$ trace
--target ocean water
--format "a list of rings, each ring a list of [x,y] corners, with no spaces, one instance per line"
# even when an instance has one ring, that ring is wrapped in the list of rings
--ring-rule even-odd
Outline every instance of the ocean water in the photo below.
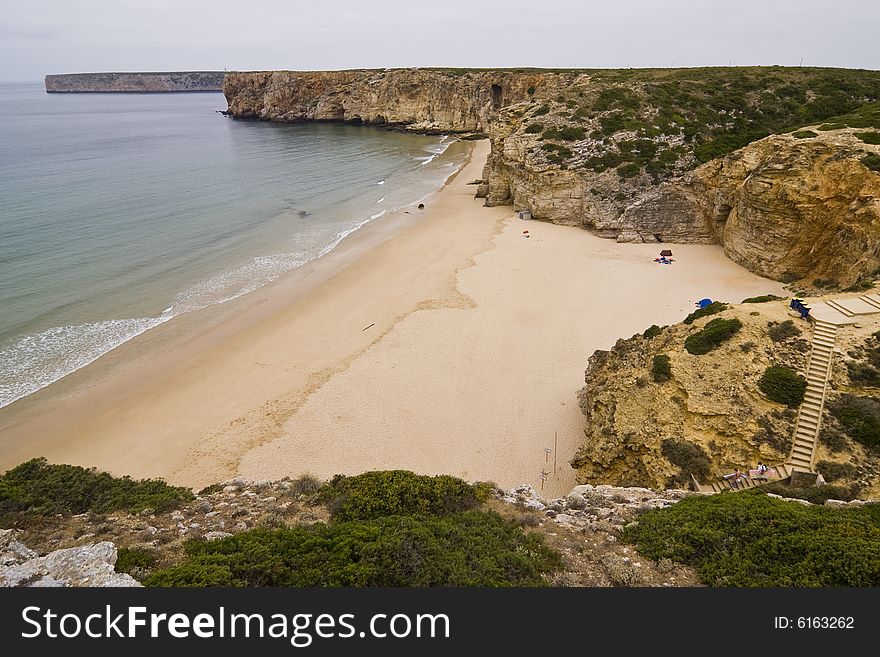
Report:
[[[227,108],[223,94],[45,94],[42,84],[0,85],[0,408],[7,405],[77,370],[124,342],[176,316],[241,296],[331,251],[347,234],[395,209],[417,202],[437,189],[463,162],[464,146],[453,138],[399,134],[370,127],[323,124],[277,124],[233,120],[217,112]]]

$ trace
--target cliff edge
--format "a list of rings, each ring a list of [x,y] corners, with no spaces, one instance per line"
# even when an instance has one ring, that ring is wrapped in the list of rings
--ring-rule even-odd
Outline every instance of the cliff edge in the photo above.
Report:
[[[210,71],[191,71],[189,72],[145,72],[119,73],[115,72],[97,73],[62,74],[45,76],[46,93],[108,93],[112,92],[131,93],[208,92],[217,92],[222,90],[224,72]]]

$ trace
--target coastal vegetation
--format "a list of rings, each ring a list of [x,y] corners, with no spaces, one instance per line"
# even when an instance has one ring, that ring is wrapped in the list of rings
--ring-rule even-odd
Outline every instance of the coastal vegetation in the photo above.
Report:
[[[686,350],[693,355],[705,355],[728,340],[742,328],[742,322],[738,319],[729,319],[717,318],[710,321],[699,331],[687,337],[684,344]]]
[[[0,476],[0,527],[13,527],[37,517],[45,517],[57,514],[102,513],[117,511],[135,512],[144,511],[162,512],[171,510],[194,497],[188,489],[171,486],[158,479],[136,480],[129,477],[115,477],[107,473],[75,466],[50,464],[42,457],[23,463]]]
[[[662,383],[669,380],[672,376],[671,364],[669,356],[665,354],[659,354],[654,357],[651,372],[653,381],[656,383]]]
[[[783,298],[776,295],[770,294],[768,295],[764,295],[753,297],[746,298],[740,303],[764,303],[779,300]]]
[[[492,491],[490,485],[472,485],[451,476],[429,477],[406,471],[377,471],[352,477],[336,476],[316,493],[312,502],[326,504],[331,511],[331,522],[292,527],[259,527],[211,542],[195,540],[186,543],[183,561],[153,572],[143,580],[147,586],[540,586],[546,583],[544,576],[562,567],[559,554],[546,545],[541,534],[525,531],[521,524],[479,507]]]
[[[854,440],[870,448],[880,448],[880,399],[874,397],[860,396],[848,393],[842,395],[828,405],[831,414],[839,423],[847,435]]]
[[[784,404],[792,408],[796,407],[803,401],[807,386],[806,379],[787,366],[778,364],[768,367],[758,381],[758,386],[767,397],[773,401]]]
[[[674,486],[689,487],[692,475],[702,482],[709,477],[711,466],[710,457],[702,447],[690,441],[682,440],[665,439],[661,445],[661,453],[673,464],[680,468],[679,476],[669,483]]]
[[[797,328],[792,320],[786,320],[779,323],[772,323],[768,328],[768,333],[771,339],[775,342],[780,342],[801,335],[801,331]]]
[[[771,134],[789,132],[797,139],[814,138],[818,133],[801,127],[822,124],[824,130],[846,127],[879,127],[877,101],[880,97],[880,76],[866,71],[834,71],[814,68],[730,67],[726,68],[613,70],[590,71],[590,86],[571,85],[530,115],[558,114],[563,120],[542,135],[545,140],[559,139],[563,131],[581,130],[590,143],[567,163],[572,167],[588,169],[598,173],[614,167],[622,177],[644,172],[658,181],[725,155]],[[602,145],[598,150],[590,144]]]
[[[880,503],[851,508],[805,506],[771,498],[761,492],[748,491],[744,493],[689,497],[668,508],[646,511],[636,523],[626,528],[624,537],[636,545],[640,553],[654,560],[668,559],[696,567],[704,584],[712,586],[757,587],[880,586]]]
[[[683,321],[683,323],[688,325],[693,323],[694,321],[703,317],[710,316],[721,312],[728,308],[727,304],[715,301],[687,315]]]

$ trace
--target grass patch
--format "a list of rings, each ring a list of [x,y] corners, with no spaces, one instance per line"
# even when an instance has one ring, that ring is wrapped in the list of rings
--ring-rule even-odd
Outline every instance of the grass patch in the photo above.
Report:
[[[668,381],[672,378],[672,373],[670,359],[668,355],[664,354],[661,354],[654,356],[651,371],[652,378],[655,383],[660,383]]]
[[[544,128],[543,124],[539,123],[532,123],[524,129],[527,134],[537,134],[542,132]]]
[[[444,516],[393,516],[364,521],[338,522],[285,529],[255,529],[216,541],[186,543],[186,559],[178,565],[153,573],[143,581],[148,586],[277,586],[300,587],[381,586],[543,586],[543,575],[561,567],[560,556],[544,544],[542,536],[534,532],[526,533],[522,527],[492,512],[467,511]]]
[[[163,481],[155,479],[135,480],[128,477],[114,477],[107,473],[75,466],[50,464],[43,458],[37,458],[22,464],[6,472],[0,479],[0,526],[11,526],[35,516],[46,516],[58,514],[103,513],[118,511],[133,513],[150,510],[159,513],[177,508],[194,497],[188,489],[170,486]]]
[[[764,303],[773,301],[782,300],[782,297],[777,296],[772,294],[759,296],[746,298],[740,303]]]
[[[650,327],[643,332],[642,335],[645,339],[651,340],[661,334],[663,329],[655,324]]]
[[[855,133],[855,136],[865,143],[876,145],[880,145],[880,132],[874,131],[867,132]]]
[[[817,133],[810,130],[798,130],[790,134],[794,137],[800,139],[813,138],[817,136]]]
[[[773,401],[784,404],[792,408],[797,407],[803,400],[807,385],[806,379],[788,367],[781,365],[774,365],[767,368],[758,381],[759,388],[767,397]]]
[[[860,160],[862,164],[871,170],[880,172],[880,155],[874,154],[873,153],[865,156]]]
[[[654,560],[666,558],[695,567],[703,583],[713,586],[766,587],[880,586],[880,504],[842,509],[801,505],[773,499],[756,490],[733,494],[688,497],[669,508],[650,510],[641,515],[638,524],[625,528],[624,537],[635,544],[640,553]]]
[[[686,350],[693,355],[703,355],[713,350],[736,334],[742,327],[741,321],[737,319],[726,320],[721,318],[716,318],[707,323],[703,329],[687,338],[684,344]]]
[[[374,471],[351,477],[338,475],[325,485],[318,496],[320,500],[326,502],[334,520],[366,520],[395,515],[443,515],[475,508],[479,503],[477,488],[457,478],[445,475],[430,477],[402,470],[385,471]]]
[[[117,550],[117,559],[115,567],[116,572],[122,573],[126,573],[139,580],[143,579],[156,565],[159,561],[159,554],[154,550],[148,548],[134,547],[122,547]]]
[[[880,399],[873,397],[863,397],[851,394],[843,394],[836,400],[829,404],[829,410],[841,425],[844,431],[849,437],[866,446],[874,448],[880,447]]]
[[[868,363],[860,362],[847,362],[847,368],[849,377],[853,385],[861,387],[880,387],[880,369]]]
[[[584,129],[578,126],[565,126],[561,128],[550,128],[544,131],[543,136],[544,139],[560,139],[566,141],[574,141],[582,139],[585,137],[585,133]]]
[[[823,460],[816,463],[816,468],[822,475],[825,480],[829,483],[843,479],[848,480],[857,478],[859,473],[858,468],[850,463],[841,463]]]
[[[683,321],[684,323],[689,325],[693,323],[694,321],[703,317],[710,316],[721,312],[727,309],[728,305],[724,303],[716,301],[687,315]]]
[[[801,331],[795,325],[793,320],[786,320],[780,323],[771,325],[768,329],[769,337],[775,342],[781,342],[794,337],[801,336]]]
[[[692,442],[682,440],[664,439],[661,445],[661,452],[672,464],[680,467],[680,476],[674,483],[680,485],[687,485],[692,475],[702,482],[709,476],[711,464],[709,456],[702,447]]]

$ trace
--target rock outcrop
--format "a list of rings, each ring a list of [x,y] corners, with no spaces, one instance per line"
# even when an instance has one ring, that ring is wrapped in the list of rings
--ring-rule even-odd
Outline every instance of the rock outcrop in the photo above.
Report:
[[[178,72],[118,73],[114,72],[47,75],[44,80],[47,93],[102,93],[115,92],[132,93],[136,92],[147,93],[172,92],[216,92],[221,91],[225,72],[209,71]]]
[[[803,116],[822,119],[860,107],[880,93],[880,73],[866,71],[829,72],[823,69],[725,69],[629,71],[402,69],[307,72],[280,71],[226,74],[224,88],[231,116],[276,121],[340,121],[388,126],[416,132],[487,133],[493,146],[477,193],[489,205],[511,204],[538,219],[585,228],[622,242],[721,243],[730,258],[763,276],[810,285],[819,278],[846,287],[880,268],[880,173],[861,162],[866,155],[878,156],[880,146],[858,140],[842,117],[815,133],[764,135],[800,126]],[[873,125],[877,117],[863,113],[853,125]]]
[[[570,77],[547,73],[413,69],[386,69],[313,72],[278,71],[227,74],[223,89],[229,105],[228,114],[240,118],[256,118],[274,121],[336,121],[391,126],[417,132],[479,133],[485,131],[499,109],[526,100],[536,93],[550,93]]]
[[[0,530],[0,586],[9,587],[137,587],[142,586],[129,575],[115,572],[114,567],[118,556],[114,543],[105,542],[53,551],[41,557],[18,541],[14,530]]]
[[[738,467],[746,470],[761,461],[772,464],[784,462],[791,448],[796,410],[766,398],[758,383],[769,366],[782,364],[799,374],[804,371],[809,352],[809,325],[791,317],[785,301],[734,305],[715,315],[664,328],[654,335],[638,335],[620,341],[609,351],[596,351],[590,359],[579,401],[585,420],[584,441],[570,464],[578,470],[577,479],[581,483],[662,488],[671,486],[688,487],[692,472],[706,482]],[[827,463],[847,463],[848,476],[833,483],[857,486],[860,493],[875,498],[880,487],[880,460],[874,452],[841,435],[827,409],[824,425],[832,434],[833,446],[820,445],[817,460],[821,473]],[[846,364],[866,338],[871,340],[869,327],[849,327],[840,331],[829,400],[835,399],[839,390],[853,389]],[[693,355],[684,348],[685,340],[716,318],[740,320],[742,327],[734,336],[705,355]],[[668,356],[668,375],[653,376],[656,356]],[[778,328],[789,319],[793,323],[784,331]]]

